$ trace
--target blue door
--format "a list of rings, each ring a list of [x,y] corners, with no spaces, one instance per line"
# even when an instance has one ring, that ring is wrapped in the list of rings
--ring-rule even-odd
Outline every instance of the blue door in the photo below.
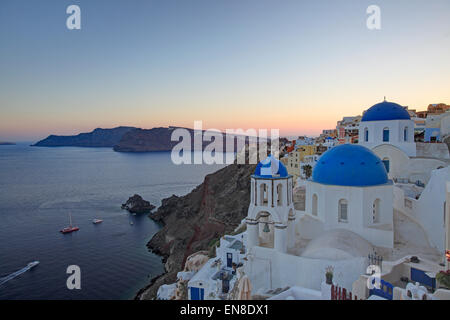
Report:
[[[232,253],[227,253],[227,267],[231,268],[232,266]]]
[[[421,284],[432,288],[435,289],[436,285],[436,281],[435,279],[428,276],[424,271],[413,268],[411,268],[411,280],[417,282],[418,282]]]
[[[204,300],[204,289],[202,288],[191,287],[190,289],[191,293],[191,300]]]

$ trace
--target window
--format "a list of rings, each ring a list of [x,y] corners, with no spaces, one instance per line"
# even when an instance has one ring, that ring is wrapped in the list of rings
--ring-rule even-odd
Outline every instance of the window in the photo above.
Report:
[[[408,141],[408,127],[405,127],[404,130],[403,135],[404,141]]]
[[[379,214],[380,208],[380,199],[376,199],[373,204],[373,209],[372,222],[375,223],[379,223],[380,221],[380,212]]]
[[[283,188],[282,184],[278,184],[277,187],[277,204],[278,206],[282,206],[282,186]]]
[[[268,198],[267,185],[265,184],[261,184],[260,187],[260,205],[267,205],[268,203]]]
[[[316,194],[313,194],[312,201],[312,215],[317,216],[318,214],[318,198]]]
[[[364,141],[367,142],[368,142],[369,136],[368,128],[365,128],[364,133]]]
[[[389,130],[388,128],[384,128],[383,131],[383,142],[389,142]]]
[[[384,158],[382,161],[384,165],[387,172],[388,173],[389,173],[390,165],[389,159],[388,158]]]
[[[348,207],[347,200],[343,199],[341,199],[340,201],[339,199],[338,212],[338,221],[341,222],[347,222],[348,220]]]

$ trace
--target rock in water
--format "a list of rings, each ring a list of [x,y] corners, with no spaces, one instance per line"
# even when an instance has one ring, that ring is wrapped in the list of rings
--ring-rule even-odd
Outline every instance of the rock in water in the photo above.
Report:
[[[131,213],[148,213],[156,207],[154,206],[149,202],[145,200],[139,195],[136,194],[134,195],[128,199],[126,203],[122,204],[122,209],[126,209],[127,210]]]

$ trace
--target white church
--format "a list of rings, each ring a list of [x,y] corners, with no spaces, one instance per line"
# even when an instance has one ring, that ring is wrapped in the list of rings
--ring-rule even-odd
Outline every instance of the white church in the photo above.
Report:
[[[363,113],[359,128],[359,144],[372,150],[377,156],[381,158],[386,167],[389,178],[397,182],[405,181],[408,182],[418,182],[425,185],[431,177],[431,171],[435,169],[446,167],[450,158],[447,146],[442,143],[414,143],[414,122],[405,108],[396,103],[386,101],[376,104]]]

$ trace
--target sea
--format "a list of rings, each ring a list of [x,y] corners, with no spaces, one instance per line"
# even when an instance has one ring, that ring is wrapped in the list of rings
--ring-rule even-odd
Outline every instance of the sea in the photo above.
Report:
[[[31,299],[133,299],[139,290],[149,284],[150,280],[163,272],[162,258],[148,251],[146,244],[161,227],[145,214],[133,215],[121,209],[121,204],[134,194],[138,194],[158,207],[163,199],[172,195],[184,196],[202,182],[206,175],[224,167],[224,165],[176,165],[172,163],[170,152],[136,153],[125,153],[115,152],[110,148],[46,147],[31,147],[29,143],[0,146],[0,279],[23,268],[30,262],[38,260],[39,265],[0,285],[0,300]],[[68,234],[63,234],[58,231],[69,225],[69,214],[79,231]],[[80,289],[72,288],[74,274],[70,266],[78,267]],[[99,225],[91,222],[95,218],[104,220]]]

